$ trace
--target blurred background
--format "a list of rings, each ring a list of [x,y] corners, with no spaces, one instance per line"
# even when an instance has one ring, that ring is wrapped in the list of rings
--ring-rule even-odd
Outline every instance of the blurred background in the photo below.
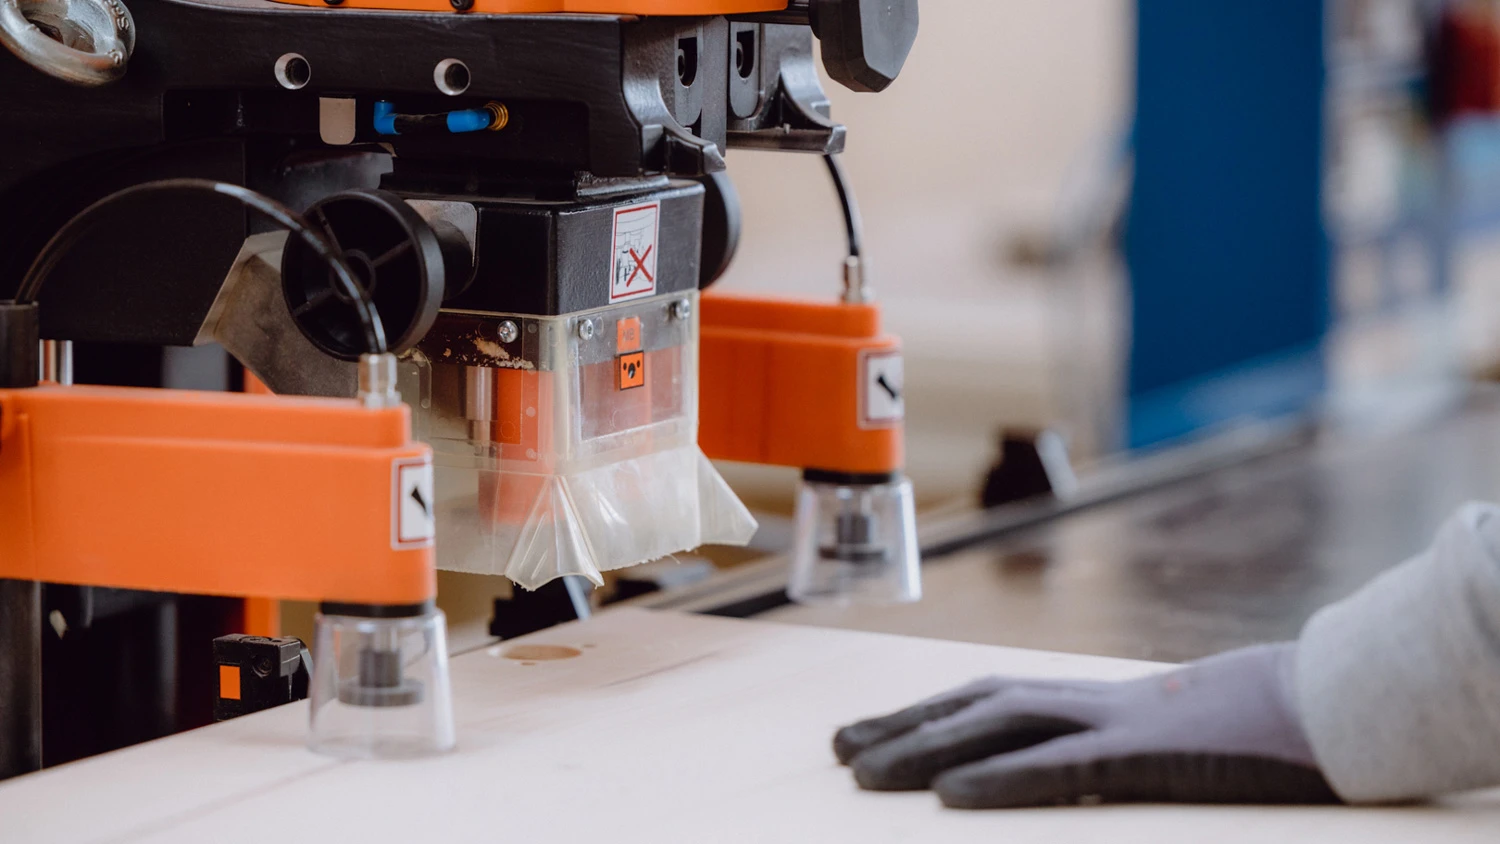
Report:
[[[1078,466],[1124,451],[1158,446],[1234,422],[1324,407],[1380,426],[1454,399],[1455,381],[1493,369],[1500,251],[1500,120],[1495,120],[1496,3],[1410,0],[1276,0],[1231,6],[1176,0],[957,2],[924,3],[921,35],[899,83],[881,96],[860,95],[827,81],[835,116],[850,127],[847,163],[863,209],[872,271],[890,329],[906,342],[910,471],[925,505],[978,494],[1001,433],[1056,429]],[[818,160],[735,151],[729,162],[745,209],[746,236],[725,288],[804,294],[838,290],[843,245],[836,199]],[[739,472],[735,479],[766,498],[776,484]]]
[[[1078,446],[1096,454],[1105,447],[1091,418],[1106,411],[1091,405],[1119,385],[1125,285],[1112,247],[1099,232],[1065,232],[1066,228],[1112,225],[1127,176],[1122,151],[1132,114],[1134,8],[1130,0],[1094,0],[1065,4],[1028,0],[1014,3],[948,2],[923,4],[920,36],[898,84],[879,95],[856,94],[825,78],[835,117],[850,128],[845,160],[863,212],[871,274],[891,331],[903,337],[906,353],[909,466],[924,504],[970,494],[983,479],[979,458],[994,451],[1000,427],[1044,427],[1076,414]],[[815,158],[735,151],[729,166],[742,200],[746,231],[735,263],[721,285],[733,290],[832,295],[839,289],[844,248],[840,210],[821,163]],[[1066,268],[1016,260],[1020,244],[1069,237],[1090,238]],[[761,501],[774,489],[768,477],[765,490],[753,490]],[[731,468],[738,487],[750,480]]]
[[[722,467],[763,519],[756,562],[710,553],[716,572],[643,599],[650,606],[1013,645],[1181,660],[1252,642],[1292,638],[1311,612],[1424,547],[1442,520],[1464,499],[1500,499],[1500,406],[1487,382],[1500,373],[1500,4],[1491,0],[1265,0],[1235,4],[1180,0],[1009,0],[923,3],[921,33],[901,79],[877,98],[826,83],[835,117],[849,126],[847,162],[864,214],[869,266],[890,329],[905,341],[908,468],[918,495],[925,599],[896,607],[790,605],[782,589],[795,473]],[[741,291],[836,295],[844,247],[837,199],[818,160],[734,152],[729,163],[744,205],[746,236],[724,288]]]

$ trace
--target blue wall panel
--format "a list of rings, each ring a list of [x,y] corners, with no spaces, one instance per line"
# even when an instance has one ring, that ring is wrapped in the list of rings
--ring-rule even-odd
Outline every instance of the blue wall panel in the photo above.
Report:
[[[1278,413],[1310,401],[1323,387],[1317,345],[1329,325],[1330,250],[1322,213],[1325,71],[1323,6],[1314,0],[1261,0],[1233,3],[1198,0],[1138,0],[1135,171],[1125,246],[1132,287],[1132,349],[1128,386],[1131,403],[1129,440],[1132,446],[1149,445],[1235,416]],[[1293,357],[1298,377],[1275,380],[1254,372],[1259,361],[1283,371]],[[1170,396],[1179,396],[1182,412],[1174,417]],[[1247,392],[1233,384],[1246,378]]]

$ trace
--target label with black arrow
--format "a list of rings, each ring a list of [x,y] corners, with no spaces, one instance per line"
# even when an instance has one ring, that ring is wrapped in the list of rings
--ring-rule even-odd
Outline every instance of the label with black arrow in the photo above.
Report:
[[[903,359],[899,350],[872,350],[862,353],[860,360],[860,425],[867,428],[890,427],[901,423],[904,417]]]
[[[429,459],[422,458],[396,460],[393,466],[393,528],[392,547],[398,549],[424,546],[431,543],[435,536],[435,511],[433,466]]]

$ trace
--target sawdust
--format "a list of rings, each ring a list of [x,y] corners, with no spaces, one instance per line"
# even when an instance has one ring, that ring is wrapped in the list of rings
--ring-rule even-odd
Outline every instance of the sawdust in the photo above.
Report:
[[[477,350],[481,353],[501,361],[509,361],[511,358],[510,354],[499,344],[493,341],[480,337],[475,337],[473,341]]]
[[[535,366],[532,362],[514,358],[498,343],[476,333],[471,338],[475,348],[479,353],[490,359],[490,365],[496,368],[515,369],[530,371],[534,370]]]

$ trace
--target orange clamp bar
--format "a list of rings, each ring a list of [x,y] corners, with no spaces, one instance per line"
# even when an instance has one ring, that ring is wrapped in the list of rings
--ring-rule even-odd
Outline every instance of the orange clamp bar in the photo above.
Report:
[[[103,387],[41,387],[0,391],[0,577],[156,591],[381,605],[412,605],[432,599],[436,591],[430,500],[418,505],[405,497],[431,497],[431,452],[426,445],[411,441],[408,408],[369,410],[347,400]]]
[[[860,474],[882,474],[902,469],[904,453],[899,339],[881,332],[879,307],[709,293],[701,299],[700,445],[709,458]]]

